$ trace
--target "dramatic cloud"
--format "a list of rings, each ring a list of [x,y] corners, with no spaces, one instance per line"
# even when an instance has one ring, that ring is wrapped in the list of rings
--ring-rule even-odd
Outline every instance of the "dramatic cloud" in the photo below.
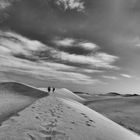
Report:
[[[91,42],[87,41],[82,41],[70,38],[65,38],[63,39],[56,39],[53,41],[57,46],[64,47],[76,47],[74,48],[78,47],[82,49],[89,50],[90,51],[94,51],[99,49],[100,47],[97,45]]]
[[[81,1],[83,0],[56,0],[56,4],[60,6],[63,6],[64,10],[76,10],[80,12],[80,11],[84,11],[84,2]]]
[[[81,73],[79,72],[83,70],[78,71],[76,67],[71,66],[59,63],[53,62],[51,60],[47,61],[45,60],[41,60],[38,55],[39,51],[40,52],[50,51],[51,55],[53,55],[54,49],[47,46],[38,41],[28,39],[15,33],[7,32],[0,32],[0,71],[11,71],[15,73],[27,74],[28,75],[42,79],[53,80],[57,80],[74,83],[81,84],[90,84],[101,83],[101,81],[97,79],[93,79],[93,78],[87,75]],[[20,58],[15,56],[16,53],[16,55],[20,54],[31,57],[37,57],[35,58],[39,61],[31,61],[25,58]]]
[[[41,79],[56,80],[61,80],[67,83],[71,78],[71,82],[89,83],[97,83],[98,79],[109,82],[110,86],[95,86],[95,91],[103,91],[107,90],[118,91],[118,89],[122,92],[123,89],[129,91],[124,85],[135,88],[137,86],[139,92],[139,85],[136,79],[140,76],[139,72],[140,68],[139,62],[140,58],[139,52],[140,46],[140,0],[0,0],[0,70],[7,71],[12,71],[16,73],[25,73]],[[80,86],[85,89],[93,91],[93,86]],[[115,80],[117,76],[120,80]],[[73,88],[75,86],[69,85]],[[77,88],[76,84],[75,88]]]
[[[0,40],[1,50],[4,52],[2,53],[6,52],[6,53],[8,52],[14,54],[19,54],[30,55],[35,51],[40,51],[41,49],[41,51],[45,50],[46,46],[41,43],[38,41],[30,40],[17,34],[8,32],[0,32]]]
[[[16,58],[14,60],[14,58],[9,60],[7,59],[1,59],[2,61],[0,66],[1,68],[0,72],[1,71],[11,71],[17,73],[29,75],[43,80],[55,80],[68,82],[72,83],[81,84],[91,84],[102,83],[101,81],[97,79],[93,79],[89,76],[82,74],[74,72],[71,72],[59,71],[60,69],[63,70],[63,68],[59,68],[59,70],[51,67],[52,66],[48,67],[47,66],[42,64],[42,63],[37,64],[37,63],[26,61],[28,60],[20,60]],[[53,64],[52,64],[53,66],[55,65]]]
[[[127,74],[121,74],[122,77],[128,78],[132,78],[132,76]]]
[[[99,46],[91,42],[87,41],[83,41],[70,38],[66,38],[62,39],[56,39],[52,41],[58,46],[57,49],[59,50],[53,50],[51,51],[52,55],[53,58],[58,59],[65,62],[74,63],[85,65],[87,65],[91,68],[97,67],[100,68],[114,69],[118,69],[118,67],[113,65],[112,65],[119,57],[112,55],[111,55],[107,53],[97,51],[101,48]],[[61,48],[61,47],[65,47],[65,48]],[[65,49],[66,47],[68,49]],[[83,48],[83,52],[82,50]]]
[[[104,53],[97,53],[94,55],[86,56],[80,55],[70,54],[65,52],[57,51],[52,51],[52,54],[53,58],[63,60],[61,61],[67,62],[81,64],[86,65],[90,65],[88,66],[93,68],[95,67],[109,69],[118,69],[118,67],[116,66],[110,65],[114,62],[119,58],[116,56],[111,55]]]
[[[11,32],[5,32],[1,31],[0,34],[0,71],[4,72],[9,71],[7,72],[11,71],[15,73],[24,74],[39,78],[40,79],[45,79],[53,81],[54,80],[63,81],[72,83],[89,85],[98,83],[103,84],[103,82],[97,78],[93,78],[93,76],[90,76],[91,74],[104,72],[105,71],[101,70],[97,68],[101,68],[105,70],[108,69],[118,69],[118,67],[112,64],[119,58],[116,56],[101,52],[98,52],[92,53],[88,55],[84,55],[70,54],[69,52],[65,52],[56,48],[44,44],[36,40],[31,40],[18,34]],[[89,49],[89,48],[94,50],[97,46],[92,44],[93,43],[78,42],[81,46]],[[60,44],[66,45],[70,45],[75,41],[69,40],[63,40]],[[83,65],[83,69],[81,66],[79,65]]]

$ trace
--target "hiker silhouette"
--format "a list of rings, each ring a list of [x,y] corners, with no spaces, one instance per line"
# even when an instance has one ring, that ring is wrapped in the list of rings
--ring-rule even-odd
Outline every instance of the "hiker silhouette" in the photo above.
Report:
[[[48,90],[49,93],[51,91],[51,87],[49,85]]]
[[[55,89],[53,86],[53,91],[54,93]]]

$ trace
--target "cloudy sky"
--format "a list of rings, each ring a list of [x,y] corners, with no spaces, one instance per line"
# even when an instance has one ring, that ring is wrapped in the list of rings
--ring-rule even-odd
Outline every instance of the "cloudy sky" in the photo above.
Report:
[[[24,82],[36,85],[37,86],[45,86],[52,85],[56,87],[65,87],[75,91],[84,91],[94,93],[104,93],[113,91],[123,93],[140,93],[140,27],[140,0],[0,0],[0,81],[7,80],[14,80],[20,82]]]

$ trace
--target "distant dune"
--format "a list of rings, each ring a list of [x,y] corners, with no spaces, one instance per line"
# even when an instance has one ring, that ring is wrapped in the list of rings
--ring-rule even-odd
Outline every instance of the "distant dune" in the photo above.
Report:
[[[106,94],[103,95],[114,96],[120,96],[120,94],[115,92],[110,92]]]
[[[121,94],[114,92],[108,92],[110,93],[102,94],[96,94],[99,96],[116,96],[129,97],[136,96],[140,96],[140,95],[136,94]]]
[[[103,114],[112,120],[121,125],[139,134],[140,134],[140,96],[134,95],[136,96],[127,96],[127,97],[123,95],[124,96],[116,96],[112,97],[108,96],[97,96],[99,97],[93,96],[88,103],[87,101],[86,104],[86,105],[94,110],[95,110],[100,113]]]
[[[31,86],[20,83],[14,82],[3,82],[5,83],[0,83],[0,123],[16,113],[17,112],[25,108],[30,105],[35,101],[40,98],[46,96],[48,96],[48,93],[46,92],[41,91],[35,88],[36,87],[31,87]]]
[[[79,95],[85,94],[89,95],[89,93],[81,92],[73,92],[76,94],[81,94]]]
[[[0,94],[14,94],[28,96],[35,98],[38,98],[43,97],[48,95],[48,93],[44,91],[42,91],[35,87],[29,85],[23,84],[25,83],[10,82],[3,82],[5,83],[0,83]]]
[[[140,96],[140,95],[136,94],[126,94],[121,96],[128,97],[133,97]]]

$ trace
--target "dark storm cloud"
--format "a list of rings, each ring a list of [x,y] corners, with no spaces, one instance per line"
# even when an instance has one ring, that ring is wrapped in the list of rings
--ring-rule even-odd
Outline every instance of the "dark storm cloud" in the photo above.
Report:
[[[11,9],[6,13],[10,16],[9,17],[2,25],[9,27],[17,32],[19,32],[31,38],[42,40],[44,42],[46,42],[47,38],[49,38],[52,36],[59,34],[63,34],[64,30],[71,29],[74,27],[72,26],[79,28],[78,26],[80,21],[79,22],[80,18],[82,22],[83,18],[84,19],[82,15],[76,12],[66,12],[59,10],[59,6],[58,9],[53,3],[53,1],[48,1],[46,2],[45,0],[39,1],[41,0],[22,0],[19,2],[15,3]]]
[[[55,0],[50,1],[42,0],[22,0],[14,3],[12,7],[5,13],[9,16],[1,23],[1,27],[6,28],[10,28],[10,29],[19,33],[31,39],[39,40],[40,41],[48,45],[49,46],[56,48],[51,42],[53,38],[57,36],[64,37],[71,37],[77,39],[89,40],[100,45],[102,51],[106,51],[106,49],[108,53],[108,46],[105,50],[106,45],[104,37],[100,37],[100,30],[103,31],[99,28],[104,25],[104,22],[102,18],[108,13],[108,9],[106,12],[104,11],[107,7],[108,4],[100,0],[98,2],[89,0],[88,1],[84,1],[84,12],[79,12],[68,9],[69,10],[64,10],[62,9],[58,6],[53,3],[57,1]],[[73,46],[69,47],[59,47],[60,50],[71,53],[71,54],[75,53],[76,54],[87,55],[91,52],[90,51],[81,47],[77,46]],[[113,53],[112,52],[110,48],[109,52]]]
[[[89,0],[84,2],[83,7],[84,12],[78,11],[73,10],[73,6],[75,9],[75,5],[72,3],[72,11],[70,8],[62,10],[59,5],[55,5],[56,0],[49,1],[43,0],[22,0],[14,3],[12,7],[6,12],[9,16],[5,21],[1,23],[1,27],[8,28],[29,38],[32,39],[38,40],[46,44],[51,49],[46,51],[40,52],[36,55],[42,60],[50,60],[52,61],[76,65],[78,66],[85,65],[85,66],[90,65],[95,65],[95,67],[106,67],[112,68],[111,62],[112,64],[118,57],[106,53],[106,49],[102,48],[102,43],[100,49],[105,51],[104,53],[100,52],[101,56],[98,56],[98,53],[95,53],[95,50],[89,49],[89,43],[94,42],[94,43],[99,42],[99,45],[105,38],[98,39],[98,35],[101,29],[97,30],[106,22],[101,22],[103,17],[108,13],[108,10],[104,11],[106,8],[107,10],[108,3],[104,2],[100,0],[98,2]],[[69,37],[76,39],[87,41],[88,44],[82,44],[71,45],[70,47],[60,46],[59,47],[52,44],[52,40],[56,37],[60,37],[64,38]],[[16,54],[15,56],[19,58],[26,59],[35,60],[36,62],[36,57],[27,56],[22,54]],[[103,48],[107,45],[103,44]],[[52,52],[51,48],[55,48]],[[101,55],[105,54],[107,55]],[[105,58],[108,57],[108,59]],[[82,1],[77,1],[80,2]]]
[[[107,7],[108,3],[105,2],[107,1],[97,0],[99,1],[91,0],[83,1],[85,4],[84,13],[79,12],[71,10],[63,10],[53,3],[57,0],[48,1],[44,0],[22,0],[13,4],[13,7],[12,7],[5,13],[9,15],[8,17],[5,21],[1,23],[1,27],[3,26],[11,29],[15,31],[32,39],[40,40],[44,43],[48,43],[52,37],[57,36],[67,37],[82,38],[82,39],[89,38],[94,41],[99,41],[98,37],[97,37],[100,31],[100,27],[102,28],[104,24],[104,16],[106,21],[108,20],[108,16],[105,16],[109,11]]]
[[[13,8],[10,8],[6,13],[10,16],[0,25],[6,26],[19,33],[29,37],[35,39],[39,40],[45,43],[48,43],[52,37],[57,36],[67,37],[82,38],[82,39],[89,38],[93,41],[97,42],[102,44],[109,39],[113,32],[118,32],[123,31],[122,27],[123,28],[129,27],[123,22],[127,22],[129,18],[126,11],[132,11],[131,13],[133,14],[135,9],[139,9],[139,1],[132,2],[132,0],[103,0],[105,1],[100,0],[96,1],[97,0],[89,0],[85,1],[83,0],[85,9],[84,7],[85,13],[78,12],[71,10],[63,10],[58,6],[54,4],[57,0],[48,1],[44,0],[22,0],[13,4]]]
[[[107,64],[111,69],[109,62],[110,64],[110,59],[107,63],[105,62],[104,64],[104,58],[98,56],[96,53],[92,56],[89,51],[91,49],[85,49],[89,47],[90,46],[84,47],[81,46],[83,45],[76,45],[69,47],[59,47],[59,48],[52,45],[49,45],[52,40],[55,36],[65,37],[66,36],[74,36],[73,38],[77,38],[82,39],[89,36],[96,36],[96,32],[93,32],[95,27],[94,26],[95,22],[93,21],[97,19],[97,16],[93,17],[92,16],[90,12],[92,11],[92,7],[91,7],[87,4],[91,1],[89,1],[83,6],[85,6],[84,13],[79,12],[71,10],[65,11],[67,10],[64,11],[57,6],[53,3],[54,1],[34,0],[22,0],[15,3],[14,3],[13,7],[10,8],[8,13],[6,14],[9,14],[9,18],[5,20],[2,25],[6,26],[11,29],[32,39],[38,40],[46,44],[51,48],[58,49],[58,51],[54,50],[50,52],[48,50],[45,52],[36,55],[39,55],[40,59],[52,59],[52,61],[60,61],[64,62],[77,64],[78,63],[86,65],[94,65],[98,67],[106,67]],[[103,13],[102,9],[101,11],[102,3],[105,7],[107,5],[103,2],[103,4],[100,0],[98,3],[94,2],[92,3],[94,7],[95,13],[99,12]],[[102,55],[105,57],[105,61],[106,61],[106,57],[108,57],[112,59],[111,63],[114,62],[115,56],[109,57],[112,56],[108,54],[106,55]],[[27,56],[23,55],[19,54],[21,55],[16,55],[16,57],[24,58],[29,59]],[[96,63],[100,62],[100,66]],[[101,7],[96,7],[96,5],[100,6]],[[92,25],[93,29],[91,27]],[[88,31],[91,30],[90,32]],[[86,35],[89,34],[88,36]],[[65,52],[60,52],[63,51]]]

